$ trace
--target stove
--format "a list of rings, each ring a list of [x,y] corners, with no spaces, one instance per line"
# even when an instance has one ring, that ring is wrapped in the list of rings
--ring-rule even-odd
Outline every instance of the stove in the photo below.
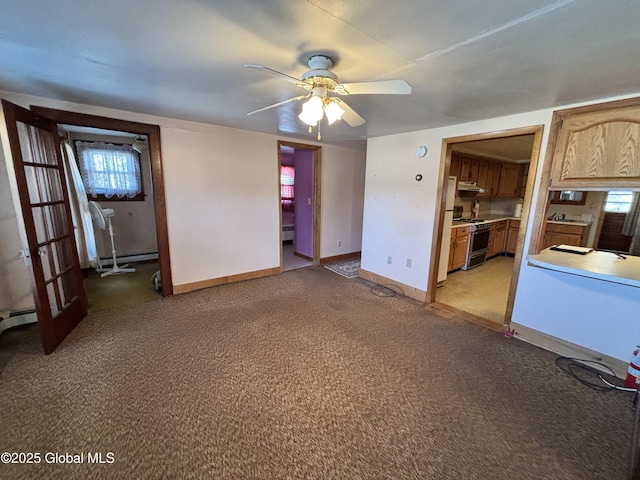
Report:
[[[488,251],[489,240],[492,223],[484,220],[471,220],[469,228],[469,240],[466,263],[462,268],[462,270],[467,270],[482,265],[486,262],[486,258]]]

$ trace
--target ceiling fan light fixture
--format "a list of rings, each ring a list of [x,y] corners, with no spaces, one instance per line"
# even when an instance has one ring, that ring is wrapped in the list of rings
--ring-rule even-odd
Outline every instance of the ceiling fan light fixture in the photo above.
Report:
[[[308,101],[303,104],[302,108],[302,112],[298,116],[301,121],[310,126],[316,126],[317,124],[322,118],[324,114],[323,107],[323,101],[320,97],[316,96],[312,96]]]
[[[337,120],[341,119],[342,116],[346,111],[342,108],[334,101],[329,101],[325,107],[325,113],[327,117],[328,124],[331,125]]]

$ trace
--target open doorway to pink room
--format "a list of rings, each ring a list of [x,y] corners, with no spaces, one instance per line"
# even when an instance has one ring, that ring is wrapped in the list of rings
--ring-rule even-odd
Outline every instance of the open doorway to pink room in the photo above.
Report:
[[[281,263],[282,271],[290,270],[319,264],[319,181],[318,177],[321,147],[280,141],[278,145],[278,162],[280,185],[281,233]]]

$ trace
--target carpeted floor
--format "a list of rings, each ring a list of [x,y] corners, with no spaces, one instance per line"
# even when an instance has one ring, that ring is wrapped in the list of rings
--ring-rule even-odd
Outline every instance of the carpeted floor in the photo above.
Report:
[[[372,294],[370,285],[361,280],[348,280],[321,267],[310,267],[271,277],[222,286],[133,306],[90,313],[51,356],[42,355],[37,328],[30,328],[0,377],[0,452],[84,453],[83,464],[0,464],[0,479],[170,478],[175,479],[555,479],[624,479],[632,419],[630,394],[594,392],[554,366],[555,355],[457,318],[445,319],[404,297],[384,298]],[[113,453],[113,464],[88,464],[88,453]]]

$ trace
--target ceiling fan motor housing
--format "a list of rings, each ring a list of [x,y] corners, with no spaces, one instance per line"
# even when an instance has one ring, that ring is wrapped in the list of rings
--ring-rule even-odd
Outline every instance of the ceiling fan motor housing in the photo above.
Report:
[[[312,69],[304,73],[301,76],[302,81],[311,86],[312,88],[316,86],[324,86],[330,91],[334,90],[338,84],[338,79],[337,75],[329,70],[333,64],[332,60],[328,57],[321,55],[316,55],[309,58],[308,65]]]

